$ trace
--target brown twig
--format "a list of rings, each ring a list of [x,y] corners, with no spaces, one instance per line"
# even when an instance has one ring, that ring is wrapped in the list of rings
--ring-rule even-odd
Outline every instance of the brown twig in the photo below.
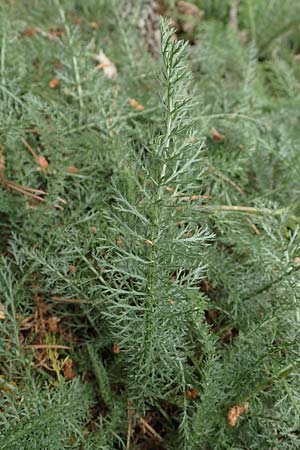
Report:
[[[29,144],[24,138],[21,138],[21,141],[25,147],[30,153],[33,157],[40,168],[45,174],[47,169],[49,164],[45,157],[37,155]]]
[[[199,206],[199,208],[215,211],[236,212],[241,212],[253,214],[278,214],[283,210],[279,210],[275,211],[267,208],[259,208],[246,206],[232,205],[209,205],[207,206]]]
[[[249,217],[246,217],[245,219],[246,221],[251,227],[256,235],[259,235],[260,233],[259,229],[256,226],[251,220]]]
[[[163,439],[154,429],[146,420],[141,417],[139,417],[139,423],[153,436],[160,442],[163,442]]]
[[[28,193],[32,192],[33,193],[37,194],[48,195],[45,191],[39,189],[31,188],[26,186],[19,185],[11,181],[6,180],[6,184],[8,185],[12,185],[12,187],[16,186],[22,189]]]
[[[71,348],[71,347],[63,345],[59,345],[41,344],[29,344],[24,346],[25,349],[65,349],[70,350]]]
[[[0,143],[0,184],[1,184],[6,188],[14,190],[24,195],[26,195],[30,197],[39,201],[43,201],[45,199],[44,198],[35,194],[48,195],[45,191],[28,187],[23,186],[16,183],[5,178],[5,163],[4,150],[2,145]]]
[[[200,205],[196,207],[204,211],[213,212],[221,211],[226,212],[235,212],[246,213],[256,215],[265,215],[278,216],[282,214],[287,212],[289,210],[286,208],[282,208],[274,210],[267,208],[259,208],[247,206],[233,205]],[[294,220],[298,222],[299,219],[293,215],[289,215],[289,218]]]
[[[38,27],[36,27],[36,32],[41,35],[41,36],[62,46],[64,45],[60,38],[59,37],[54,35],[53,33],[45,31]]]
[[[34,159],[37,159],[37,155],[29,144],[29,143],[26,142],[24,138],[21,138],[21,141],[27,150],[30,152]]]
[[[225,176],[214,168],[213,166],[209,165],[210,168],[213,174],[214,174],[221,179],[230,185],[235,189],[241,194],[244,195],[244,191],[233,181],[227,177]]]
[[[28,188],[21,185],[15,183],[11,181],[5,180],[4,185],[6,187],[14,190],[30,197],[39,201],[44,201],[44,198],[34,194],[33,192],[39,193],[45,195],[47,195],[47,193],[43,191],[39,190],[36,190],[32,188]]]
[[[127,409],[127,414],[128,422],[127,433],[126,450],[130,450],[130,444],[132,432],[132,421],[133,411],[130,400],[129,402],[128,400]]]
[[[55,301],[59,301],[69,303],[92,303],[92,301],[84,300],[73,298],[66,298],[59,296],[50,296],[51,300]]]

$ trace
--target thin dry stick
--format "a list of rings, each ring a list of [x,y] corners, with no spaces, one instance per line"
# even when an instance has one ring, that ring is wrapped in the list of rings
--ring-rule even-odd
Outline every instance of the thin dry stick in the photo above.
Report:
[[[27,141],[24,140],[26,139],[21,138],[21,141],[26,148],[31,154],[35,160],[37,159],[37,155],[36,154],[32,148],[27,142]]]
[[[24,187],[15,183],[10,181],[6,181],[5,184],[5,186],[16,191],[28,196],[39,201],[44,201],[44,198],[36,195],[31,192],[35,192],[35,190],[31,188]],[[37,190],[38,192],[44,195],[47,195],[47,193],[43,191]]]
[[[9,189],[12,189],[24,195],[26,195],[39,201],[43,201],[45,199],[35,194],[47,195],[47,193],[42,190],[32,188],[23,186],[13,182],[5,179],[5,174],[4,176],[5,168],[5,162],[3,146],[0,143],[0,183],[5,187]]]
[[[4,185],[5,180],[4,176],[4,172],[5,162],[3,148],[1,144],[0,146],[0,183],[3,183]]]
[[[37,163],[44,173],[46,173],[46,170],[48,166],[48,161],[42,156],[38,156],[34,151],[32,148],[25,139],[21,138],[21,141],[26,148],[31,154]]]
[[[148,430],[148,432],[156,438],[159,442],[163,442],[163,438],[155,431],[151,425],[146,422],[141,416],[139,419],[139,423]]]
[[[28,193],[32,192],[36,194],[48,195],[45,191],[38,189],[22,186],[15,183],[11,181],[6,180],[6,184],[8,185],[12,185],[12,187],[16,186],[22,189]]]
[[[242,212],[250,214],[261,214],[278,215],[285,211],[285,209],[271,210],[273,209],[263,208],[259,208],[246,206],[230,205],[208,205],[202,206],[202,205],[197,207],[200,209],[211,211],[237,212]]]
[[[132,422],[133,410],[131,406],[131,402],[129,401],[128,400],[127,411],[128,424],[127,431],[127,435],[126,450],[130,450],[130,444],[132,432]]]
[[[234,182],[232,180],[225,176],[214,168],[213,166],[209,165],[210,168],[213,174],[214,174],[229,184],[234,188],[241,194],[244,195],[244,191]]]
[[[58,296],[51,296],[50,299],[57,302],[58,301],[69,303],[94,303],[92,302],[87,300],[83,300],[75,298],[66,298]]]
[[[62,46],[63,46],[63,43],[59,37],[54,35],[53,33],[47,32],[38,27],[35,28],[35,29],[39,35],[40,34],[43,37],[49,39],[49,40],[54,42]]]
[[[246,217],[245,219],[246,221],[251,227],[254,231],[256,235],[259,235],[260,233],[259,229],[256,226],[251,220],[249,217]]]
[[[63,345],[38,344],[29,344],[24,347],[26,349],[65,349],[70,350],[71,348],[71,347]]]
[[[229,14],[230,18],[229,23],[230,27],[236,32],[238,32],[238,9],[240,1],[241,0],[234,0]]]
[[[39,165],[45,174],[46,170],[45,172],[46,165],[45,167],[42,166],[40,158],[44,158],[43,157],[39,157],[25,139],[21,138],[21,141],[26,148],[28,150]],[[53,206],[58,209],[62,210],[63,212],[64,208],[57,203],[56,202]],[[66,205],[67,203],[67,201],[59,197],[58,200],[58,202],[60,202]],[[32,197],[37,199],[38,200],[44,200],[36,196],[32,196]],[[30,188],[26,189],[27,190],[37,192],[37,190],[34,190]],[[39,191],[40,193],[45,194],[47,194],[43,191]],[[47,164],[48,166],[48,163],[45,159],[45,161]]]

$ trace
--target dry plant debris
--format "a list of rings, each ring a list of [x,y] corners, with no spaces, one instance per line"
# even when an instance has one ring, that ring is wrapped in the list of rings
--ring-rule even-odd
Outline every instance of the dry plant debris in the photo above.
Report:
[[[72,380],[76,375],[76,373],[73,368],[73,361],[72,359],[68,357],[65,361],[63,368],[63,373],[66,380]]]
[[[21,138],[21,141],[26,148],[31,154],[39,166],[42,171],[45,172],[48,167],[49,164],[47,160],[44,156],[38,155],[37,155],[27,141],[23,138]]]
[[[75,342],[75,338],[71,333],[66,331],[62,323],[62,319],[51,313],[51,309],[49,305],[45,304],[39,290],[39,286],[36,284],[34,275],[32,285],[35,308],[33,314],[26,317],[20,318],[20,324],[19,328],[20,336],[20,341],[25,350],[33,350],[34,354],[34,368],[41,368],[50,374],[54,374],[58,382],[62,374],[68,381],[76,376],[73,366],[73,362],[69,355],[65,357],[65,352],[71,350],[71,346],[66,344],[70,344]]]
[[[144,434],[148,434],[149,435],[159,442],[163,442],[163,439],[156,431],[148,422],[145,418],[141,417],[139,417],[138,422]]]
[[[117,76],[117,70],[116,66],[106,55],[103,51],[104,50],[100,50],[97,55],[94,56],[94,60],[98,63],[96,67],[98,69],[102,69],[103,71],[105,76],[109,79],[115,79]]]
[[[198,398],[199,394],[199,393],[198,389],[194,388],[192,388],[188,390],[185,393],[185,394],[188,399],[195,400]]]
[[[216,142],[220,142],[224,141],[225,137],[225,135],[221,133],[214,128],[212,128],[211,133],[212,139]]]
[[[247,413],[247,412],[249,408],[249,404],[247,403],[246,402],[243,406],[235,405],[229,409],[227,416],[227,421],[229,425],[229,426],[234,427],[236,426],[238,420],[241,415]]]
[[[131,106],[137,110],[140,111],[144,110],[144,106],[134,99],[132,98],[131,97],[128,101],[128,102],[130,105]]]
[[[71,166],[67,168],[67,172],[70,174],[77,174],[78,172],[78,168],[74,166]]]
[[[115,354],[119,354],[121,350],[120,346],[116,343],[114,343],[112,348],[112,352]]]
[[[6,317],[5,312],[5,308],[3,304],[1,302],[0,304],[0,320],[5,320]]]
[[[51,89],[55,89],[59,87],[60,83],[61,82],[57,79],[51,79],[49,82],[49,86]]]
[[[45,191],[28,187],[23,186],[6,179],[5,176],[5,162],[4,151],[2,146],[0,146],[0,184],[2,184],[5,188],[14,190],[15,191],[21,194],[26,195],[39,202],[44,201],[44,197],[41,197],[47,195]],[[42,165],[45,162],[43,161]]]
[[[47,31],[46,31],[39,27],[31,27],[33,28],[28,28],[23,31],[21,35],[23,37],[31,37],[39,35],[42,37],[47,39],[60,45],[63,45],[62,40],[61,42],[60,37],[64,34],[65,30],[62,28],[56,27],[58,28],[51,28]]]

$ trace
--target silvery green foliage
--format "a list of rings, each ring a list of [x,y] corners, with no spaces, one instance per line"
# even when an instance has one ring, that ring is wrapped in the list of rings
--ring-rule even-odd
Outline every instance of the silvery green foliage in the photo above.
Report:
[[[194,140],[189,117],[188,76],[184,57],[186,44],[173,38],[174,31],[162,23],[161,42],[162,64],[161,75],[163,118],[162,133],[149,144],[146,156],[143,152],[130,154],[124,162],[131,174],[130,187],[115,188],[113,203],[114,214],[110,217],[112,240],[109,244],[106,239],[95,251],[94,257],[101,268],[102,281],[99,288],[105,307],[104,314],[115,340],[121,348],[130,387],[130,396],[143,410],[146,401],[152,403],[159,398],[172,398],[176,392],[183,398],[187,385],[193,378],[193,370],[188,367],[187,358],[192,355],[197,345],[203,346],[204,353],[207,342],[206,326],[202,324],[204,301],[197,286],[205,270],[205,250],[212,237],[196,220],[197,208],[200,204],[202,178],[201,160],[202,142]],[[197,194],[200,200],[192,202],[191,197]]]

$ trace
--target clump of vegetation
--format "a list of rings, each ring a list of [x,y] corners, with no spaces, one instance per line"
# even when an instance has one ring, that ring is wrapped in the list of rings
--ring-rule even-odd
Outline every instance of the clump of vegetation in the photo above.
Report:
[[[23,2],[16,0],[1,4],[0,111],[0,250],[0,360],[1,450],[122,449],[295,449],[300,447],[299,428],[300,390],[298,373],[299,357],[300,216],[299,193],[299,33],[300,6],[296,0],[265,2],[261,0],[236,1],[152,2],[79,1]]]

